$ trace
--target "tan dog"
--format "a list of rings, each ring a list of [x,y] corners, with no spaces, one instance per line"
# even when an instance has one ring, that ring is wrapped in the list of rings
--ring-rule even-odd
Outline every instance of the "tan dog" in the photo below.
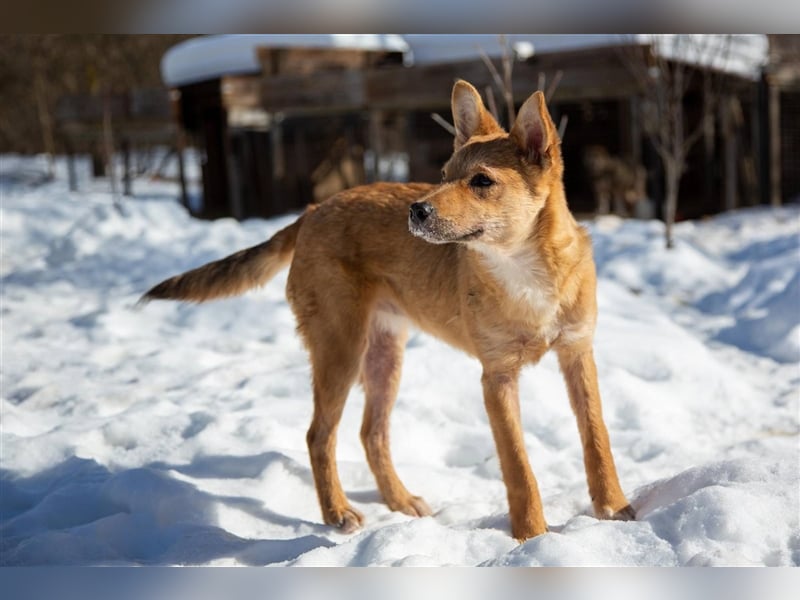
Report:
[[[582,440],[589,490],[598,518],[631,519],[635,516],[619,485],[602,414],[592,344],[596,315],[596,279],[590,239],[568,211],[563,187],[560,142],[541,93],[537,92],[525,102],[510,133],[504,132],[485,108],[477,91],[461,80],[453,88],[452,107],[456,130],[455,152],[444,168],[441,185],[380,183],[346,190],[318,205],[309,207],[299,219],[264,243],[167,280],[151,289],[142,299],[172,299],[198,302],[237,294],[264,283],[289,262],[287,294],[310,355],[313,375],[314,416],[306,438],[324,521],[349,532],[361,526],[364,517],[348,503],[338,476],[335,458],[336,432],[348,391],[357,379],[364,387],[366,399],[361,437],[382,497],[391,509],[418,516],[432,514],[425,501],[407,491],[393,467],[389,447],[389,417],[398,389],[408,324],[413,324],[479,359],[483,366],[482,380],[485,402],[508,495],[512,535],[520,541],[547,532],[538,488],[527,457],[520,420],[517,379],[523,365],[537,362],[550,347],[556,350]]]

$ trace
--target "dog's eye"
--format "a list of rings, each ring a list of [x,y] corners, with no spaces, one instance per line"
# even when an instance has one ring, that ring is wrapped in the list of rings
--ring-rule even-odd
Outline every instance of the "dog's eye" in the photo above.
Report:
[[[488,187],[494,184],[494,181],[486,175],[482,173],[480,173],[473,176],[469,183],[470,187],[476,187],[483,188]]]
[[[442,169],[441,172],[441,180],[443,183],[446,179],[446,173],[444,169]]]

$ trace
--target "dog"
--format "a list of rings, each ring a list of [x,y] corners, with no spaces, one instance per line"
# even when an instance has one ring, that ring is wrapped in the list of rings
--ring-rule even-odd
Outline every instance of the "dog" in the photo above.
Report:
[[[455,130],[454,153],[443,168],[441,184],[376,183],[345,190],[314,206],[266,242],[166,280],[149,290],[141,300],[166,299],[199,302],[236,295],[267,282],[278,270],[290,264],[286,293],[311,360],[314,412],[306,440],[323,520],[347,533],[363,525],[363,515],[349,504],[338,477],[335,454],[337,428],[350,387],[358,380],[365,390],[365,407],[360,436],[381,496],[390,509],[419,517],[432,514],[424,499],[409,492],[397,475],[390,456],[389,418],[397,394],[408,325],[414,325],[477,358],[482,364],[483,395],[507,491],[512,536],[521,541],[547,532],[539,490],[527,456],[520,418],[518,379],[522,366],[538,361],[550,349],[556,351],[582,442],[588,487],[597,518],[630,520],[636,517],[620,486],[602,413],[593,349],[596,314],[596,278],[590,237],[569,212],[565,198],[560,141],[541,92],[534,93],[522,106],[510,132],[506,133],[489,113],[475,87],[459,79],[451,92]]]

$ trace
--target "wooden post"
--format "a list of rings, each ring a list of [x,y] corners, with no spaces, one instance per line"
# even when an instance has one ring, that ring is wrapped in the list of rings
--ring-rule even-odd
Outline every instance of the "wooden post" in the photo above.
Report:
[[[771,80],[767,79],[768,91],[769,146],[769,169],[770,199],[771,205],[775,207],[780,206],[782,201],[781,194],[781,127],[780,104],[780,88]]]
[[[112,197],[115,206],[119,209],[120,205],[114,166],[114,147],[112,127],[112,114],[111,97],[110,93],[106,93],[104,97],[103,126],[104,155],[106,166],[106,172],[110,182]]]
[[[731,97],[726,96],[720,106],[723,138],[724,168],[724,210],[729,211],[735,209],[738,204],[737,183],[738,181],[736,167],[737,159],[737,137],[734,130],[734,122],[731,103],[732,101]]]
[[[711,199],[716,197],[714,173],[716,134],[716,122],[714,118],[714,113],[712,95],[711,79],[707,71],[703,73],[703,118],[708,119],[703,125],[702,143],[703,141],[703,190],[705,198]]]
[[[46,81],[43,72],[43,64],[39,59],[36,62],[37,67],[34,72],[35,97],[40,126],[42,131],[44,149],[47,157],[48,171],[48,179],[51,180],[55,178],[55,142],[53,120],[50,109],[47,104],[47,98]]]
[[[66,147],[67,153],[67,166],[69,189],[72,192],[76,192],[78,188],[74,149],[70,143],[67,143]]]
[[[285,205],[285,198],[287,187],[285,184],[286,174],[286,168],[285,147],[283,137],[283,116],[280,114],[273,114],[270,122],[269,137],[271,163],[270,197],[267,206],[265,210],[268,215],[277,214],[279,206]]]
[[[184,155],[185,145],[185,135],[182,126],[178,123],[176,131],[176,153],[178,165],[180,188],[180,195],[181,203],[185,208],[191,212],[189,204],[185,168],[185,159]]]
[[[289,170],[290,177],[288,183],[292,186],[287,189],[279,209],[281,212],[285,212],[287,206],[304,205],[312,200],[313,194],[309,176],[310,170],[307,140],[307,130],[300,124],[295,124],[292,143],[294,167]]]
[[[132,196],[132,184],[130,158],[130,140],[126,137],[121,140],[121,148],[123,155],[123,195],[128,197]]]
[[[106,166],[103,153],[102,148],[98,148],[98,142],[92,144],[91,157],[92,177],[96,178],[105,176],[106,170]]]
[[[270,141],[272,164],[273,180],[280,180],[284,178],[286,174],[285,150],[283,142],[283,136],[282,123],[283,117],[280,115],[273,115],[270,130]]]
[[[404,174],[401,177],[400,181],[409,181],[410,165],[410,149],[411,145],[409,136],[410,128],[410,115],[406,110],[397,115],[397,140],[398,146],[396,150],[404,154],[406,158]]]
[[[642,163],[642,134],[640,101],[637,96],[632,96],[627,103],[627,113],[625,121],[627,125],[630,155],[637,165]]]
[[[757,167],[754,139],[756,127],[751,130],[751,135],[748,140],[745,135],[745,118],[743,106],[738,96],[731,96],[732,118],[736,141],[737,141],[738,159],[737,169],[740,174],[741,189],[740,198],[740,205],[751,206],[757,204],[758,200]]]
[[[228,190],[230,205],[230,209],[233,217],[238,220],[242,220],[244,216],[241,189],[242,182],[241,163],[239,159],[238,153],[240,149],[241,140],[236,140],[233,133],[228,129],[225,133],[226,142],[225,147],[225,164],[227,169],[228,179]]]
[[[185,167],[185,158],[184,153],[186,142],[185,133],[183,125],[182,95],[180,89],[174,89],[169,92],[171,114],[175,127],[175,151],[178,165],[178,169],[180,188],[180,200],[182,205],[190,214],[194,214],[189,204]]]
[[[751,121],[750,132],[751,130],[750,146],[753,156],[755,171],[755,191],[752,201],[755,205],[763,203],[767,195],[765,182],[764,139],[764,99],[763,95],[764,87],[762,75],[762,81],[756,86],[752,90],[751,104],[752,108],[750,113]]]
[[[380,159],[383,153],[382,134],[382,129],[383,113],[379,110],[371,110],[369,114],[369,141],[368,145],[372,158],[372,163],[367,165],[367,169],[366,176],[367,182],[374,182],[379,180],[381,176],[380,167]]]

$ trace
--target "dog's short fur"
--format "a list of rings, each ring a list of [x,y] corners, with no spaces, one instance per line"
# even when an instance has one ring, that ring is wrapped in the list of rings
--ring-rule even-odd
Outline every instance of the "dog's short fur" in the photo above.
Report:
[[[596,318],[595,275],[590,239],[568,211],[562,181],[563,166],[558,135],[539,91],[526,100],[509,134],[503,131],[485,108],[477,91],[463,80],[453,86],[452,105],[456,131],[454,154],[444,167],[440,185],[379,183],[344,191],[313,207],[265,243],[159,283],[142,298],[202,301],[237,294],[267,281],[277,270],[290,262],[287,294],[310,355],[313,375],[314,416],[306,438],[324,521],[349,532],[361,526],[364,517],[350,505],[340,484],[335,460],[336,432],[348,390],[359,379],[366,397],[361,437],[380,492],[391,509],[418,516],[432,514],[426,502],[406,489],[393,467],[389,446],[389,417],[396,396],[409,323],[480,359],[484,397],[508,495],[512,535],[521,540],[547,532],[537,484],[528,461],[520,418],[517,381],[522,366],[538,361],[550,348],[556,350],[580,433],[590,494],[598,518],[629,519],[635,515],[620,488],[602,415],[592,344]]]

